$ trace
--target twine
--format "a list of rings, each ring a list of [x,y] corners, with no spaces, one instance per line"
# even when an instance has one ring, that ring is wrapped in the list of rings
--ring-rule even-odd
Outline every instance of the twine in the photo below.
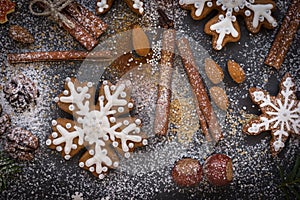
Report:
[[[55,20],[61,25],[61,23],[65,24],[67,27],[72,29],[75,28],[75,24],[70,20],[63,14],[61,13],[63,9],[67,7],[69,4],[73,2],[73,0],[32,0],[30,3],[29,8],[30,12],[34,15],[39,16],[49,16],[53,18]],[[41,12],[37,12],[33,10],[32,6],[36,4],[37,3],[41,3],[45,6],[45,10]]]

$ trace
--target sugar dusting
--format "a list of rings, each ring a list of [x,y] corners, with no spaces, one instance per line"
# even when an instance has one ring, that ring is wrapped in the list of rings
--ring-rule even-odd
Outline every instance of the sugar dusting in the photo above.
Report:
[[[295,155],[299,154],[299,141],[296,137],[288,141],[284,150],[278,158],[272,158],[269,149],[270,135],[264,133],[259,136],[250,137],[241,132],[242,126],[252,115],[258,115],[259,111],[249,100],[248,89],[253,86],[269,90],[272,95],[276,94],[279,82],[285,73],[289,72],[294,78],[297,85],[297,91],[300,91],[300,50],[299,46],[300,32],[299,29],[280,71],[267,67],[263,63],[278,29],[268,31],[264,29],[259,33],[255,35],[250,34],[240,22],[243,37],[237,44],[228,44],[220,53],[211,49],[211,38],[203,33],[204,21],[197,22],[190,19],[188,12],[179,8],[177,2],[169,3],[165,1],[147,1],[145,7],[149,8],[144,17],[138,18],[130,11],[123,1],[117,1],[110,11],[101,18],[110,25],[107,32],[100,40],[103,40],[116,33],[129,29],[129,25],[136,22],[146,26],[154,26],[158,16],[156,10],[158,5],[164,8],[169,17],[175,21],[175,27],[178,33],[188,33],[192,40],[197,41],[203,47],[193,46],[196,52],[201,52],[205,46],[206,51],[225,71],[224,87],[230,101],[229,108],[221,123],[224,131],[224,139],[215,146],[206,144],[200,130],[189,134],[189,142],[180,142],[177,135],[171,134],[166,140],[160,140],[149,133],[149,146],[138,151],[130,158],[122,160],[121,169],[112,171],[104,180],[99,180],[79,168],[77,161],[80,155],[69,161],[65,161],[57,154],[46,147],[45,142],[51,131],[50,123],[53,118],[65,117],[52,100],[62,91],[64,78],[76,75],[82,63],[76,62],[40,63],[11,65],[7,64],[5,56],[7,52],[39,51],[77,49],[83,50],[81,46],[69,35],[48,19],[41,17],[34,17],[28,13],[28,2],[18,0],[16,13],[9,16],[10,20],[7,24],[0,26],[1,37],[0,42],[3,52],[0,56],[1,68],[1,89],[6,81],[15,73],[21,72],[36,82],[40,93],[36,104],[22,112],[16,112],[5,99],[1,90],[0,99],[4,111],[11,116],[13,126],[21,126],[31,131],[40,139],[40,146],[32,162],[20,163],[23,167],[23,171],[0,195],[3,199],[38,199],[42,198],[51,199],[70,199],[75,192],[83,193],[83,199],[163,199],[167,198],[180,199],[197,199],[201,198],[212,199],[235,199],[254,198],[281,199],[282,195],[277,187],[280,182],[277,166],[285,166],[287,170],[291,168]],[[171,170],[175,161],[183,157],[192,157],[198,159],[202,164],[211,152],[218,153],[224,153],[233,159],[234,175],[234,180],[229,186],[220,188],[213,187],[204,180],[200,185],[193,188],[179,188],[173,182],[170,175]],[[148,83],[151,90],[146,91],[145,88],[135,88],[137,92],[144,92],[145,96],[136,95],[137,106],[143,108],[137,114],[151,121],[155,99],[155,87],[144,79],[140,79],[146,84]],[[19,22],[33,33],[36,40],[34,44],[29,46],[24,46],[14,43],[7,35],[9,24]],[[246,73],[246,81],[239,85],[231,80],[226,70],[226,63],[228,59],[232,59],[239,63]],[[288,4],[282,1],[278,1],[276,14],[278,22],[282,20]],[[78,1],[87,7],[94,9],[94,1]],[[151,131],[151,123],[144,122],[144,131]],[[187,80],[183,70],[180,71],[180,61],[176,60],[179,73]],[[158,71],[153,62],[152,75],[157,75]],[[115,16],[119,20],[112,20]]]

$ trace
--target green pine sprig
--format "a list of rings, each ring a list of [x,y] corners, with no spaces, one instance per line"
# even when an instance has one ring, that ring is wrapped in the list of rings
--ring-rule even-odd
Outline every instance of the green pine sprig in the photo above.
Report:
[[[296,159],[295,163],[292,170],[286,175],[284,173],[283,169],[279,167],[278,166],[280,176],[282,181],[280,185],[278,186],[285,195],[287,199],[294,198],[295,198],[298,200],[300,200],[300,156],[298,155]]]
[[[21,171],[21,170],[20,166],[17,165],[14,160],[11,159],[5,156],[0,152],[0,191],[1,191],[6,188],[7,184],[7,181],[11,178],[17,173]]]

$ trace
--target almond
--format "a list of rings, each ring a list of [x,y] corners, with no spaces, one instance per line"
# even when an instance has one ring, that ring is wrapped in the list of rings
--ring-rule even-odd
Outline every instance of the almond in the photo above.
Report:
[[[222,68],[213,60],[210,58],[206,58],[205,61],[205,72],[210,81],[214,84],[217,84],[223,81],[224,75]]]
[[[227,63],[228,67],[228,71],[232,79],[237,83],[241,83],[245,81],[245,73],[244,71],[239,64],[234,61],[230,60],[229,59]]]
[[[210,88],[209,91],[212,99],[219,108],[223,110],[227,110],[228,106],[228,98],[225,91],[221,88],[217,86],[214,86]]]
[[[11,25],[9,29],[9,36],[14,40],[18,42],[23,43],[30,44],[34,42],[34,38],[30,32],[26,29],[18,25]]]
[[[139,25],[134,25],[133,28],[132,33],[132,37],[133,47],[136,53],[140,56],[147,56],[147,55],[150,51],[150,45],[149,40],[146,34],[143,30]]]

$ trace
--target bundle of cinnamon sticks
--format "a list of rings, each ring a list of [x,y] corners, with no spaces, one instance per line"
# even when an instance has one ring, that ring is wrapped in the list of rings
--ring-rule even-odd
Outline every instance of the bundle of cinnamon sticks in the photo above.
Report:
[[[72,2],[60,12],[75,26],[70,27],[66,23],[59,21],[55,21],[58,23],[70,34],[82,45],[88,50],[92,50],[98,43],[98,39],[102,33],[106,30],[107,26],[101,19],[85,8],[76,2]],[[48,9],[47,6],[40,2],[37,3],[37,5],[42,9]]]
[[[170,109],[171,93],[171,85],[173,66],[174,53],[176,37],[175,31],[173,29],[173,23],[166,15],[162,10],[159,10],[160,18],[160,22],[163,22],[162,27],[166,28],[163,32],[163,37],[161,57],[160,80],[159,79],[160,84],[158,90],[158,95],[156,109],[156,113],[154,125],[154,133],[160,136],[164,136],[167,134],[168,126],[168,121]],[[218,142],[223,137],[221,129],[209,98],[203,81],[195,63],[192,52],[187,39],[183,38],[176,42],[181,58],[194,94],[196,101],[197,114],[199,118],[200,124],[207,141],[213,141]]]

